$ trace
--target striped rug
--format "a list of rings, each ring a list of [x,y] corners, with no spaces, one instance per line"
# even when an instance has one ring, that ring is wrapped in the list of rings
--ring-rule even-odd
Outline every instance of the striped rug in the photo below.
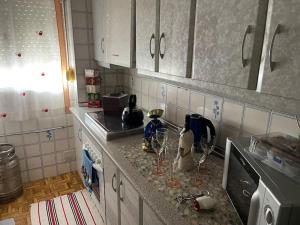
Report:
[[[77,192],[62,196],[57,197],[53,199],[37,203],[31,204],[31,221],[32,225],[103,225],[103,221],[97,209],[93,203],[89,194],[86,190],[82,190]]]

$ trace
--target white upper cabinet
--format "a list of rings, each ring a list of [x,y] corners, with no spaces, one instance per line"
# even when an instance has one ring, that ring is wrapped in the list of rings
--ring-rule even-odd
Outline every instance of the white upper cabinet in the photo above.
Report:
[[[156,51],[158,50],[156,43],[158,39],[159,34],[157,33],[156,24],[156,11],[157,9],[156,4],[157,0],[138,0],[136,3],[136,67],[139,69],[143,69],[155,72],[155,61],[158,60]]]
[[[258,90],[263,93],[285,97],[300,100],[300,12],[300,1],[298,0],[291,1],[281,0],[271,0],[269,3],[268,17],[267,21],[263,54],[258,86]]]
[[[109,35],[110,39],[109,48],[109,63],[117,65],[127,67],[131,67],[133,63],[134,57],[133,51],[134,41],[134,18],[135,5],[133,0],[109,0],[109,12],[110,18]]]
[[[95,60],[99,62],[104,63],[108,61],[107,58],[107,45],[109,38],[108,40],[109,37],[106,31],[108,21],[106,17],[107,17],[107,11],[106,9],[108,0],[93,0],[92,4],[93,6],[93,23],[94,43],[94,52]]]
[[[134,56],[133,52],[134,40],[134,15],[135,9],[134,0],[93,0],[93,16],[94,38],[94,48],[95,60],[103,64],[113,64],[126,67],[131,67],[133,64]]]
[[[190,25],[194,19],[194,13],[195,7],[192,7],[193,0],[160,0],[160,27],[159,50],[159,72],[179,76],[186,77],[190,77],[191,73],[190,71],[192,56],[192,43],[189,39],[193,33],[193,27]]]
[[[192,42],[195,14],[195,0],[159,0],[139,0],[136,4],[136,54],[137,68],[152,71],[178,76],[187,77],[191,77],[192,55],[193,46]]]
[[[265,21],[267,8],[267,1],[261,0],[242,0],[238,1],[234,0],[221,1],[217,0],[202,0],[197,2],[195,30],[194,50],[193,71],[193,79],[242,88],[256,89],[256,86],[263,42]]]

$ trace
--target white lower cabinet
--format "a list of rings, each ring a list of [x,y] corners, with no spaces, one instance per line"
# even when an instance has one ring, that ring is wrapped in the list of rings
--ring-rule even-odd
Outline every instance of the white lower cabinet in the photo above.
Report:
[[[158,217],[154,212],[148,205],[147,203],[143,202],[143,225],[163,225],[163,224],[159,219]]]
[[[118,189],[119,191],[118,184],[119,176],[117,168],[110,158],[105,154],[104,155],[104,175],[105,189],[106,209],[106,224],[109,225],[119,225],[119,217],[118,219],[119,212],[119,208],[118,203],[119,199],[118,194]]]
[[[138,193],[124,176],[122,173],[120,176],[120,200],[121,220],[121,225],[139,225],[139,195]]]

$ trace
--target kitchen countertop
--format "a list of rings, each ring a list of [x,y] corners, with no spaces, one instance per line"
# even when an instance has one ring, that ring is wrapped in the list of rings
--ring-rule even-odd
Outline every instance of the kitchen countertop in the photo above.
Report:
[[[178,180],[180,180],[181,185],[178,189],[173,189],[166,186],[166,181],[167,173],[163,176],[157,176],[152,174],[153,169],[153,165],[156,159],[155,154],[151,153],[147,153],[142,150],[142,134],[129,136],[111,141],[106,141],[98,137],[85,125],[84,118],[84,113],[98,110],[79,107],[74,107],[70,109],[74,115],[86,128],[113,161],[118,166],[120,170],[137,190],[141,196],[166,225],[185,225],[189,224],[196,225],[202,225],[219,224],[226,225],[241,224],[238,216],[221,186],[223,171],[223,160],[212,155],[209,156],[200,172],[201,184],[197,186],[193,185],[192,179],[198,174],[196,168],[189,172],[176,172],[175,175]],[[202,190],[208,190],[217,201],[217,205],[213,211],[205,211],[197,212],[192,209],[191,203],[187,203],[180,205],[176,202],[175,197],[180,194],[187,194],[198,193]],[[170,132],[168,144],[168,150],[170,151],[172,160],[177,155],[178,135],[174,132]],[[165,160],[163,167],[166,171],[168,167],[168,160]]]

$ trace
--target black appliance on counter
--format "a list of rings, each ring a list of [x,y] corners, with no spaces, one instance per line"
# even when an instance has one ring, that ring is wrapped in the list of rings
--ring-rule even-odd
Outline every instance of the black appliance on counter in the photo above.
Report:
[[[143,124],[144,115],[142,110],[138,108],[136,104],[137,100],[136,95],[130,95],[129,100],[128,107],[124,108],[123,112],[122,113],[122,120],[126,125],[131,126],[138,126],[142,124]]]

